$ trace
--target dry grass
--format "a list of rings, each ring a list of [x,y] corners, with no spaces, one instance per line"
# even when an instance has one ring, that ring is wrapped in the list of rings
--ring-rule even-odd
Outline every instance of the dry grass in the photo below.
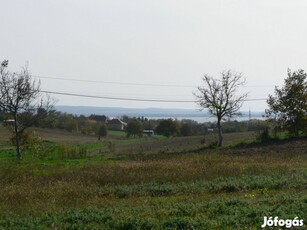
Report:
[[[113,190],[119,185],[133,190],[133,186],[145,184],[175,184],[186,183],[186,187],[198,181],[208,182],[220,178],[240,178],[245,176],[266,175],[296,175],[297,170],[305,170],[307,159],[307,147],[302,152],[300,148],[306,146],[306,140],[297,142],[259,148],[241,149],[223,149],[213,153],[176,154],[160,155],[145,155],[134,160],[100,162],[98,161],[81,165],[64,165],[47,166],[43,163],[32,165],[30,163],[17,165],[7,164],[1,164],[0,179],[1,188],[0,193],[1,209],[8,211],[13,209],[15,213],[22,212],[23,207],[27,210],[31,207],[43,211],[47,209],[53,210],[66,205],[82,207],[95,203],[103,203],[108,196],[116,196]],[[288,152],[291,147],[292,151]],[[107,191],[111,189],[113,192]]]
[[[18,219],[24,217],[31,221],[45,213],[49,213],[52,220],[53,216],[57,218],[68,215],[72,224],[87,213],[73,214],[61,213],[63,209],[76,210],[96,207],[107,213],[113,222],[108,226],[111,230],[115,225],[124,221],[128,223],[155,222],[158,227],[153,229],[164,229],[160,226],[175,226],[191,226],[181,225],[183,220],[192,225],[195,218],[201,222],[211,217],[211,228],[219,229],[222,224],[219,219],[220,215],[225,215],[223,222],[239,229],[245,225],[255,229],[264,212],[274,214],[274,210],[282,206],[281,214],[297,212],[292,204],[298,205],[307,202],[302,194],[306,194],[307,144],[307,139],[280,142],[264,146],[256,145],[215,149],[198,149],[202,137],[193,137],[183,138],[179,137],[162,140],[158,140],[147,138],[140,140],[127,139],[119,141],[115,153],[109,153],[91,160],[73,164],[69,161],[26,161],[19,163],[9,160],[0,160],[0,229],[1,227],[1,218],[10,219]],[[96,139],[82,135],[42,130],[38,130],[45,139],[67,143],[95,143]],[[225,135],[226,143],[240,142],[242,134]],[[231,221],[237,216],[245,219],[238,228],[236,221]],[[246,133],[242,135],[249,140],[253,138],[253,133]],[[115,229],[143,229],[123,226]],[[93,211],[93,215],[99,223],[101,216],[96,217],[97,211]],[[74,225],[66,225],[59,229],[72,227]],[[298,211],[302,212],[303,208],[299,206]],[[44,227],[49,226],[49,221]]]

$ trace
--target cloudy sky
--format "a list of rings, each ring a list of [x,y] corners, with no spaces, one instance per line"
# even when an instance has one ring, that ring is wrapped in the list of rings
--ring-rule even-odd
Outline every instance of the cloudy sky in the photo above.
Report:
[[[243,73],[247,80],[247,84],[240,92],[249,92],[249,99],[267,98],[268,94],[273,93],[275,85],[282,86],[288,68],[294,70],[307,68],[307,0],[259,0],[255,1],[237,0],[129,0],[26,0],[1,0],[0,17],[1,26],[0,47],[0,60],[9,59],[9,70],[17,71],[28,62],[31,75],[41,77],[42,90],[49,91],[111,97],[172,100],[195,100],[192,92],[202,83],[201,78],[205,73],[218,78],[221,71],[229,69]],[[175,108],[198,108],[194,103],[157,103],[100,99],[53,95],[57,99],[59,105],[77,105],[134,107],[143,108],[152,107]],[[265,101],[244,102],[243,110],[263,111],[266,107]]]

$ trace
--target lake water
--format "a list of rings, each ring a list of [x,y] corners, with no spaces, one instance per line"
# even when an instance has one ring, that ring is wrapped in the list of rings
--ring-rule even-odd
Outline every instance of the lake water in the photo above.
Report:
[[[168,118],[181,120],[186,119],[193,120],[199,123],[211,122],[215,122],[216,121],[216,117],[207,117],[209,116],[197,117],[192,116],[186,117],[176,117],[168,116],[170,117],[165,116],[161,117],[159,116],[155,116],[157,117],[147,117],[145,118],[152,119],[156,119],[154,120],[163,119],[170,119]],[[249,120],[249,117],[243,116],[239,117],[233,118],[230,120],[245,121]],[[254,116],[256,117],[251,117],[251,119],[264,120],[266,119],[261,116]]]

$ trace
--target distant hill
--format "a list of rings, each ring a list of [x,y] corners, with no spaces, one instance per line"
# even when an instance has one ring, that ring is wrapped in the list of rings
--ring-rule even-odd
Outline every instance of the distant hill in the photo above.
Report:
[[[103,107],[81,106],[67,106],[59,105],[54,108],[59,111],[73,114],[78,115],[87,115],[87,116],[91,114],[104,115],[111,117],[117,117],[125,115],[132,117],[138,117],[142,116],[147,117],[170,117],[174,118],[179,117],[210,117],[209,112],[190,109],[176,109],[154,108],[133,108],[111,107]],[[260,118],[262,114],[261,112],[253,112],[252,114],[253,118],[258,117]],[[248,112],[242,112],[243,117],[248,117]]]

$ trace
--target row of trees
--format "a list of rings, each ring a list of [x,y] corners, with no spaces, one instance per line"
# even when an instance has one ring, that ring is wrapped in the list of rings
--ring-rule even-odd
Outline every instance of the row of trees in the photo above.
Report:
[[[50,97],[41,95],[40,82],[32,79],[26,66],[18,73],[8,71],[8,61],[4,60],[1,64],[0,69],[0,112],[13,118],[12,132],[13,132],[16,145],[17,158],[22,159],[20,144],[21,138],[26,128],[34,125],[43,127],[54,128],[63,128],[69,131],[75,130],[87,133],[94,132],[105,133],[104,127],[99,128],[96,123],[84,117],[73,117],[72,115],[62,114],[52,110],[53,106],[53,102]],[[290,136],[299,136],[307,133],[307,92],[306,73],[302,70],[292,72],[288,69],[288,75],[282,88],[275,87],[275,95],[269,95],[267,102],[269,109],[266,110],[266,117],[271,123],[274,130],[286,130]],[[221,78],[216,79],[208,75],[203,76],[203,85],[198,87],[198,91],[194,94],[197,99],[198,104],[202,109],[206,109],[217,118],[216,126],[218,130],[218,145],[221,146],[223,142],[222,127],[222,121],[225,117],[230,118],[240,115],[239,111],[247,96],[246,92],[237,96],[238,89],[246,83],[241,73],[236,73],[229,70],[221,73]],[[156,128],[156,132],[166,136],[183,135],[189,135],[191,131],[191,123],[180,123],[170,119],[160,121]],[[152,121],[147,120],[140,124],[140,120],[132,119],[128,124],[127,131],[127,135],[135,135],[143,129],[151,129],[154,125]]]
[[[142,136],[143,130],[148,129],[154,130],[156,134],[163,135],[167,137],[178,136],[186,136],[201,135],[211,133],[215,133],[218,128],[216,122],[211,122],[199,123],[193,120],[187,119],[180,120],[168,119],[152,120],[137,118],[133,118],[125,117],[128,124],[126,131],[128,137],[133,136]],[[240,121],[233,120],[235,121],[223,121],[223,132],[228,133],[236,132],[255,131],[259,131],[265,129],[267,125],[267,122],[262,120]]]
[[[307,88],[306,73],[302,70],[292,72],[288,68],[288,76],[284,81],[284,86],[281,88],[275,87],[275,95],[269,95],[267,102],[269,108],[265,111],[267,119],[271,124],[274,131],[287,131],[289,135],[297,137],[307,133]],[[222,127],[222,120],[224,117],[231,118],[240,115],[239,110],[247,97],[246,93],[237,96],[237,92],[240,87],[245,84],[245,80],[240,73],[236,73],[229,70],[221,73],[221,78],[216,79],[207,75],[203,76],[203,85],[199,87],[197,93],[195,93],[198,105],[203,109],[207,109],[210,113],[216,117],[219,137],[218,140],[218,145],[221,146],[223,142]]]
[[[188,126],[185,125],[188,123],[180,122],[177,120],[167,119],[163,119],[157,121],[151,120],[151,125],[150,129],[155,131],[158,134],[163,135],[167,137],[174,136],[180,136],[178,135],[184,136],[191,135],[192,133],[192,125],[190,122]],[[148,121],[143,122],[139,119],[133,118],[128,122],[126,130],[127,134],[128,137],[133,136],[142,136],[143,134],[144,126],[148,125]],[[188,129],[184,128],[188,127]]]

